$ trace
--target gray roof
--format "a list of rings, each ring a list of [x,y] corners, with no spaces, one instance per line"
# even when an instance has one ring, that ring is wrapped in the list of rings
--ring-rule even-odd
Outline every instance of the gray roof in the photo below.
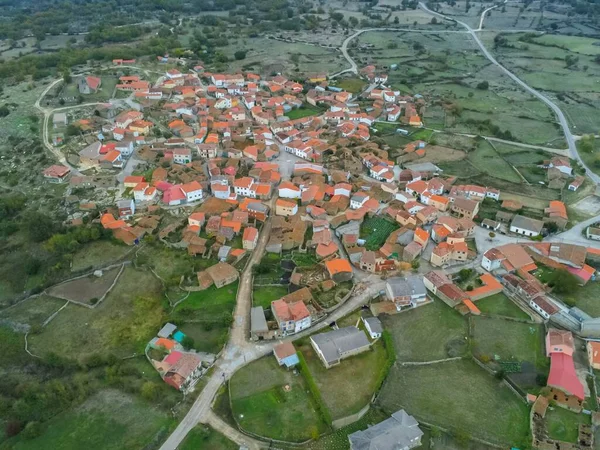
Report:
[[[426,295],[426,289],[421,275],[414,275],[404,278],[398,277],[394,277],[387,280],[387,286],[389,286],[394,297],[418,295]]]
[[[99,156],[100,149],[102,145],[100,141],[98,141],[91,144],[80,151],[79,154],[80,157],[95,158]]]
[[[349,326],[325,333],[318,334],[311,337],[311,339],[321,352],[323,356],[328,363],[338,361],[343,354],[369,345],[369,340],[364,332],[353,326]]]
[[[348,436],[352,450],[392,450],[416,447],[420,442],[423,432],[419,429],[417,421],[403,410],[399,410],[388,419],[363,431],[358,431]]]
[[[248,208],[253,210],[254,211],[258,211],[266,213],[268,212],[268,206],[267,206],[262,203],[257,201],[258,202],[253,202],[248,204]]]
[[[383,327],[381,321],[376,317],[367,317],[369,318],[364,318],[364,321],[368,323],[370,330],[374,333],[382,333],[383,331]]]
[[[342,237],[340,236],[347,234],[356,234],[358,235],[360,231],[360,226],[361,222],[353,220],[344,225],[339,226],[335,231],[337,235],[338,236]]]
[[[176,325],[175,325],[171,323],[166,323],[161,329],[158,333],[158,336],[162,338],[167,338],[177,329]]]
[[[127,208],[131,207],[132,203],[132,199],[123,199],[125,200],[120,200],[116,202],[118,208]]]
[[[268,331],[268,327],[263,308],[261,307],[253,307],[251,310],[251,332],[264,332]]]
[[[67,117],[66,113],[55,113],[53,117],[53,123],[66,123],[67,121]]]
[[[512,224],[511,222],[511,227],[515,227],[539,233],[542,229],[544,225],[542,221],[519,215],[516,215],[513,219]]]

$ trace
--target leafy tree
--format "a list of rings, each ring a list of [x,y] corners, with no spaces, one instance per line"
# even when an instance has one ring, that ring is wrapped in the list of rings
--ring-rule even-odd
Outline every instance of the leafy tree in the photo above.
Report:
[[[188,350],[193,349],[195,345],[195,343],[194,339],[189,336],[186,335],[182,341],[181,343],[184,348]]]
[[[492,239],[496,237],[496,233],[492,231],[489,232],[489,237]]]
[[[7,105],[4,105],[0,106],[0,117],[5,117],[9,115],[10,114],[10,110]]]
[[[51,237],[58,227],[51,217],[45,214],[36,211],[34,212],[30,212],[25,218],[23,225],[29,236],[34,242],[41,242],[46,240]]]
[[[489,88],[489,84],[488,81],[483,81],[479,83],[478,83],[476,87],[481,90],[487,90]]]
[[[565,269],[560,268],[554,271],[548,283],[549,286],[553,288],[553,292],[560,294],[564,294],[569,293],[573,291],[577,288],[578,284],[578,280],[575,276]]]
[[[247,52],[246,50],[239,50],[234,53],[235,60],[241,60],[245,59]]]

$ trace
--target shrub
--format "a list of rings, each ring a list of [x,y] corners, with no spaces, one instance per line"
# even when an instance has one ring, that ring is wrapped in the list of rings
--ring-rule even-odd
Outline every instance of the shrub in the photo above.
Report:
[[[297,353],[299,360],[299,369],[304,378],[316,404],[316,408],[322,418],[327,424],[331,424],[332,420],[331,415],[328,409],[323,400],[319,389],[308,367],[305,359],[301,351],[298,351]]]

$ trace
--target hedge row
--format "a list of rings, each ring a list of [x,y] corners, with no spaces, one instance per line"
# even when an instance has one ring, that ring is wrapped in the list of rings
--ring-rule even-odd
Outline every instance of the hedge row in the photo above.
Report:
[[[317,409],[319,412],[323,420],[329,425],[331,425],[332,421],[331,415],[329,410],[325,404],[323,400],[319,389],[308,367],[305,359],[301,351],[298,351],[297,353],[299,360],[300,373],[302,374],[315,401]]]
[[[388,375],[390,370],[396,361],[396,355],[394,346],[393,339],[389,331],[384,330],[382,334],[382,339],[384,347],[386,351],[386,361],[384,366],[378,377],[376,392],[380,390],[384,382]]]

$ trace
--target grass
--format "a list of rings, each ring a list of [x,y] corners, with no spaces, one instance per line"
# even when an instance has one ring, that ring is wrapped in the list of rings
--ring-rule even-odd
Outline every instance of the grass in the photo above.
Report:
[[[198,425],[191,430],[179,448],[181,450],[195,450],[199,449],[208,450],[237,450],[239,446],[208,426],[202,425]]]
[[[107,291],[111,286],[119,274],[121,267],[115,267],[107,271],[103,271],[102,277],[97,277],[93,274],[52,287],[48,290],[48,294],[55,297],[88,304],[95,304]]]
[[[7,310],[3,310],[1,314],[3,319],[7,320],[13,324],[26,324],[32,326],[41,326],[45,320],[49,318],[56,311],[65,304],[65,301],[42,295],[42,296],[30,298]]]
[[[30,335],[29,340],[30,348],[33,353],[41,355],[53,352],[65,357],[80,358],[95,352],[112,353],[118,356],[128,356],[135,352],[141,352],[149,339],[153,337],[164,319],[160,301],[161,285],[150,272],[136,270],[127,266],[115,287],[102,303],[93,309],[71,304],[63,310],[38,334]]]
[[[529,362],[542,369],[548,365],[548,360],[544,353],[543,342],[544,330],[540,325],[515,322],[497,318],[479,317],[472,317],[474,333],[472,345],[475,352],[487,355],[491,360]]]
[[[253,292],[253,306],[260,306],[264,308],[270,308],[271,302],[279,299],[287,294],[288,290],[286,286],[261,286],[255,288]]]
[[[459,430],[500,444],[517,446],[529,438],[528,407],[500,382],[492,377],[470,360],[458,360],[432,365],[405,367],[393,367],[376,402],[389,414],[403,408],[420,420],[454,430]]]
[[[468,158],[469,160],[479,171],[487,173],[492,176],[514,183],[520,183],[521,179],[511,166],[503,159],[500,156],[488,141],[482,140],[474,152],[469,153]]]
[[[104,266],[123,257],[131,248],[125,245],[106,240],[98,240],[87,244],[73,256],[72,271],[76,271],[92,267]]]
[[[340,80],[339,80],[335,86],[345,90],[352,93],[358,93],[362,92],[365,87],[367,83],[363,80],[359,78],[345,78]]]
[[[578,437],[578,430],[579,424],[589,424],[589,416],[577,413],[558,407],[548,409],[545,416],[546,426],[549,438],[566,442],[577,443]]]
[[[361,238],[366,239],[365,248],[368,250],[378,250],[383,245],[390,234],[400,226],[396,223],[379,216],[373,216],[364,221],[361,226],[360,233]]]
[[[398,361],[427,361],[445,358],[449,356],[449,350],[452,350],[452,356],[458,356],[466,351],[467,322],[463,317],[440,300],[436,300],[431,304],[423,306],[394,315],[381,317],[384,328],[391,332],[394,342]]]
[[[230,383],[230,392],[233,414],[243,429],[269,438],[291,441],[304,441],[326,430],[326,426],[315,409],[311,396],[306,393],[307,389],[302,377],[279,367],[274,357],[269,355],[258,360],[241,369],[235,374]],[[290,386],[289,392],[285,390],[284,386]]]
[[[370,402],[371,398],[375,391],[379,375],[386,362],[386,352],[381,342],[377,342],[371,350],[344,360],[337,366],[326,369],[314,351],[310,344],[304,345],[301,348],[309,368],[321,393],[323,399],[334,420],[355,413]]]
[[[171,421],[168,415],[157,410],[147,403],[134,398],[123,392],[114,390],[106,390],[98,393],[89,399],[77,408],[66,411],[53,418],[45,427],[43,434],[36,438],[29,440],[16,439],[12,448],[16,450],[31,450],[43,448],[51,448],[55,450],[75,450],[83,448],[102,450],[108,450],[130,448],[143,448],[166,437]]]
[[[586,286],[578,286],[570,293],[564,297],[573,299],[576,303],[576,306],[593,317],[600,317],[600,281],[589,281]]]
[[[493,295],[477,301],[476,305],[480,310],[483,313],[494,316],[503,316],[527,320],[531,317],[523,311],[511,300],[503,293],[499,293],[494,295]]]
[[[303,104],[300,108],[294,108],[285,115],[291,120],[293,120],[305,117],[322,114],[325,111],[321,108],[315,107],[311,105],[307,104]]]
[[[216,320],[220,318],[223,313],[232,313],[235,304],[238,282],[236,282],[218,289],[214,285],[204,291],[192,292],[189,297],[178,305],[175,309],[175,315],[179,316],[183,319],[191,319]]]

